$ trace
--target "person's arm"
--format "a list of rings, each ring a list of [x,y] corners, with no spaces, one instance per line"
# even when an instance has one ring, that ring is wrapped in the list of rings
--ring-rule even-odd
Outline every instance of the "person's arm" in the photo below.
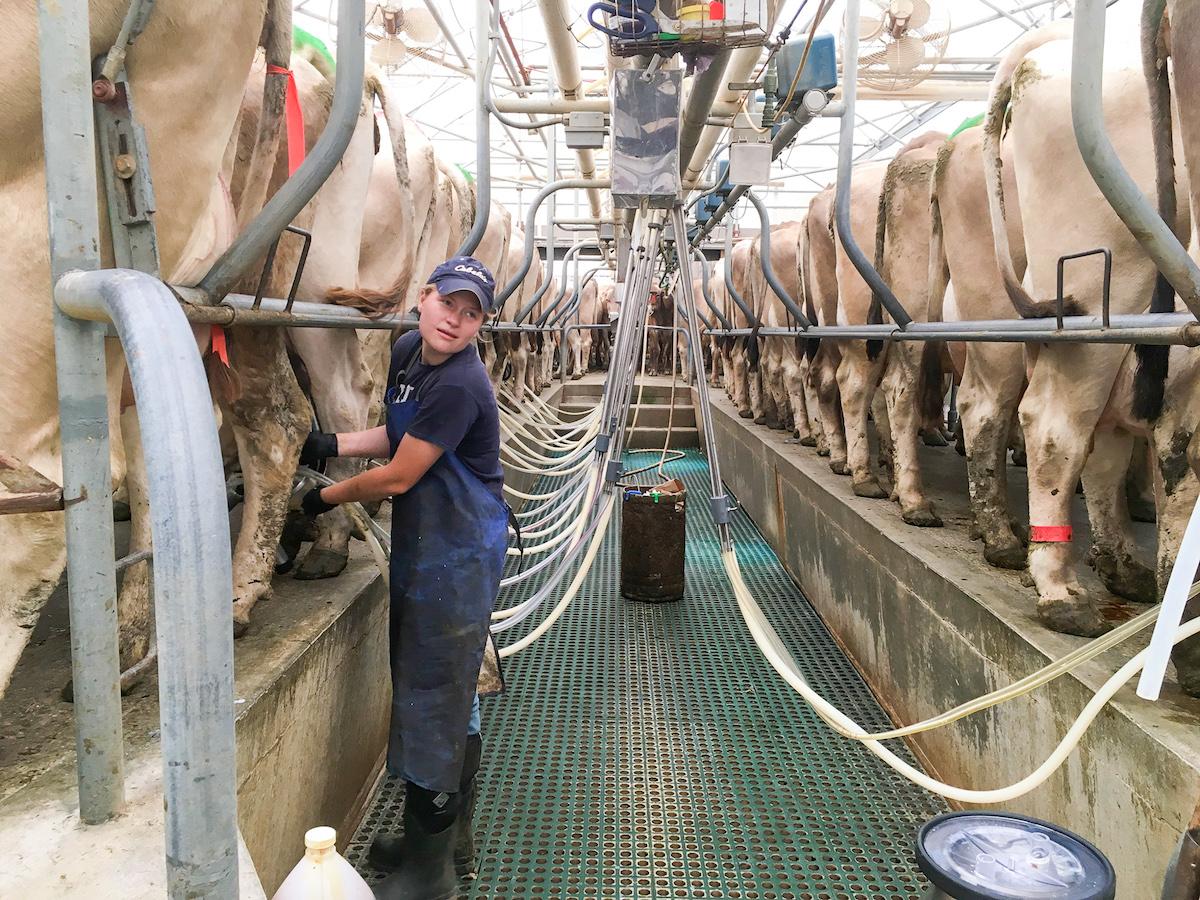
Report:
[[[338,432],[337,437],[338,457],[371,458],[387,458],[390,447],[385,424],[374,428],[355,432]]]
[[[405,493],[417,483],[441,456],[444,451],[441,447],[411,435],[405,435],[391,461],[386,465],[365,471],[351,478],[320,489],[318,496],[325,504],[334,505],[348,502],[377,500]],[[358,432],[361,436],[371,432]]]
[[[336,433],[312,431],[307,437],[301,451],[299,461],[302,466],[316,467],[329,458],[348,457],[387,458],[390,447],[385,425],[361,431]]]

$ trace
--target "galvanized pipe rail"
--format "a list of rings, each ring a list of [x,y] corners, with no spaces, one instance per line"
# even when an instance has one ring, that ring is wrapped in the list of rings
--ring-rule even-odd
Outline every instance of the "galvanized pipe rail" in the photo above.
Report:
[[[698,248],[692,248],[691,252],[697,263],[701,266],[702,280],[702,293],[707,304],[713,312],[717,322],[724,328],[733,328],[732,324],[714,302],[711,296],[707,261]],[[712,329],[711,322],[708,328]]]
[[[1191,311],[1200,317],[1200,268],[1123,166],[1105,131],[1102,94],[1106,8],[1104,0],[1076,0],[1073,30],[1071,107],[1073,127],[1081,155],[1093,179],[1109,203]]]
[[[844,108],[840,123],[839,138],[839,151],[835,198],[835,217],[839,239],[852,264],[893,319],[903,329],[912,322],[912,318],[856,242],[852,232],[850,218],[850,201],[853,160],[853,139],[855,127],[855,106],[857,87],[857,66],[846,66],[843,73],[842,100]],[[855,24],[859,19],[860,0],[847,0],[845,22],[850,23],[844,30],[842,57],[853,61],[858,58],[859,32]]]
[[[804,313],[787,292],[774,273],[770,257],[770,222],[766,207],[752,190],[747,190],[745,194],[757,211],[760,221],[760,265],[768,284],[803,329],[811,325]]]
[[[455,253],[456,256],[469,256],[475,251],[484,236],[490,215],[491,177],[490,158],[491,150],[490,112],[488,108],[488,86],[495,57],[493,43],[499,28],[499,2],[494,3],[489,14],[488,0],[476,0],[476,130],[476,192],[475,215],[471,230]]]
[[[60,425],[70,621],[79,813],[83,824],[98,824],[121,812],[124,804],[124,771],[112,510],[108,408],[106,394],[105,325],[75,319],[52,307]],[[50,273],[54,282],[73,269],[98,269],[101,264],[90,62],[91,58],[87,0],[38,0],[39,57],[49,229]]]
[[[267,252],[268,247],[311,199],[343,157],[355,127],[361,107],[365,52],[365,9],[361,0],[338,0],[338,77],[335,83],[329,121],[313,148],[299,168],[282,186],[234,243],[221,256],[197,286],[210,303],[219,301],[248,269]]]
[[[234,898],[238,896],[235,743],[233,693],[233,641],[229,610],[232,570],[224,471],[208,384],[192,332],[178,301],[158,279],[131,269],[65,273],[55,284],[56,306],[73,319],[114,324],[124,348],[139,413],[148,480],[154,555],[154,586],[168,894],[171,898]],[[113,566],[111,543],[93,553],[97,562]],[[76,632],[81,623],[73,620],[73,644],[89,638]],[[75,559],[72,571],[91,560]],[[115,693],[119,673],[111,681]]]

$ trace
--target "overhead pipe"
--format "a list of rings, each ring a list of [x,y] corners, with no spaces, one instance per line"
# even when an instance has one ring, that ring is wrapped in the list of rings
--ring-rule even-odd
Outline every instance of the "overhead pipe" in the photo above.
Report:
[[[731,50],[723,49],[713,55],[707,68],[693,77],[688,97],[680,118],[679,129],[679,170],[681,176],[688,172],[690,162],[702,135],[711,127],[705,124],[722,85],[726,82],[726,72],[731,56]]]
[[[730,89],[729,84],[746,82],[751,78],[761,53],[760,46],[736,49],[730,54],[723,78],[713,102],[705,112],[720,117],[718,110],[731,109],[727,115],[732,115],[740,101],[740,92]],[[694,180],[700,176],[725,128],[725,124],[715,125],[710,123],[704,128],[689,155],[682,158],[685,164],[682,170],[685,178]]]
[[[555,75],[563,100],[574,101],[582,96],[583,75],[579,65],[575,40],[567,28],[571,18],[568,12],[566,0],[538,0],[538,6],[544,22]],[[594,152],[590,150],[577,150],[578,172],[580,179],[594,179],[596,175]],[[603,213],[600,191],[594,188],[587,191],[590,212],[593,217],[601,217]]]
[[[233,678],[233,644],[229,599],[232,588],[231,548],[223,466],[210,392],[193,333],[176,298],[162,282],[143,272],[121,269],[67,273],[55,283],[56,306],[69,316],[94,322],[113,322],[121,340],[138,408],[148,481],[154,558],[154,589],[168,897],[178,900],[195,897],[235,898],[238,888],[238,843]]]
[[[472,228],[462,244],[455,252],[455,256],[469,256],[475,251],[484,236],[490,215],[491,197],[491,175],[490,158],[491,154],[489,96],[488,86],[495,57],[493,30],[498,28],[499,4],[489,8],[487,0],[476,0],[476,101],[476,186],[475,217]]]
[[[120,812],[124,804],[124,766],[112,508],[104,326],[73,319],[53,309],[54,348],[59,410],[74,705],[77,786],[81,822],[98,825]],[[88,5],[87,0],[40,0],[38,7],[38,40],[51,276],[55,281],[69,269],[97,269],[101,266],[98,210]]]
[[[1093,179],[1109,203],[1193,314],[1200,318],[1200,268],[1145,196],[1123,166],[1105,131],[1102,95],[1106,6],[1102,0],[1077,0],[1074,13],[1071,106],[1073,127],[1081,154]]]
[[[854,114],[858,73],[856,64],[843,64],[842,100],[844,111],[840,121],[839,148],[835,200],[835,217],[839,239],[850,261],[895,322],[902,328],[906,328],[912,321],[911,317],[856,242],[851,230],[850,211],[851,181],[854,150],[853,143],[855,124]],[[843,61],[857,61],[859,40],[858,28],[860,0],[847,0],[842,55]]]
[[[747,190],[745,195],[756,209],[760,220],[760,262],[766,281],[790,313],[803,328],[807,328],[811,324],[801,309],[789,295],[774,273],[770,257],[770,224],[767,208],[752,190]]]
[[[433,0],[423,0],[425,6],[438,26],[443,36],[461,63],[461,68],[464,74],[474,77],[474,73],[470,71],[468,59],[458,43],[454,33],[441,14]],[[537,173],[532,164],[521,152],[520,142],[509,127],[502,122],[505,132],[517,152],[516,156],[528,169],[532,177],[537,177]],[[514,83],[513,88],[519,87]]]
[[[299,168],[283,185],[201,280],[198,286],[210,303],[219,302],[239,278],[264,256],[270,246],[313,197],[342,158],[356,126],[361,107],[365,56],[365,8],[362,0],[339,0],[338,14],[337,73],[328,123],[313,148]]]

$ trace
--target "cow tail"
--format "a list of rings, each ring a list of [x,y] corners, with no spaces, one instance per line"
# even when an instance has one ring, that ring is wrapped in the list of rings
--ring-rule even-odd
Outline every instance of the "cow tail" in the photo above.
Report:
[[[899,168],[902,164],[898,156],[888,164],[877,202],[877,214],[873,265],[881,277],[885,277],[886,259],[886,236],[889,210]],[[873,325],[883,323],[883,314],[882,299],[879,293],[873,290],[866,324]],[[876,361],[883,350],[883,340],[867,340],[867,356],[870,361]]]
[[[818,320],[812,295],[811,266],[810,252],[809,217],[806,216],[802,227],[800,248],[798,256],[799,270],[799,281],[805,313],[811,325],[818,325]],[[815,337],[803,338],[798,338],[798,350],[802,350],[807,359],[812,360],[817,354],[820,344],[820,339]]]
[[[391,285],[383,291],[366,289],[334,287],[326,292],[325,298],[328,302],[357,309],[370,317],[378,317],[404,310],[416,259],[416,242],[409,241],[406,246],[410,248],[402,259],[400,272]],[[405,120],[402,114],[393,107],[381,82],[372,76],[367,79],[367,87],[373,97],[379,100],[388,128],[401,204],[400,221],[408,223],[416,221],[405,133]],[[431,205],[436,202],[437,191],[431,195]]]
[[[1070,21],[1065,19],[1066,25],[1060,22],[1030,33],[1017,42],[1002,58],[991,86],[984,125],[984,169],[995,252],[1008,296],[1016,312],[1023,318],[1042,318],[1055,316],[1057,311],[1055,301],[1037,301],[1027,293],[1015,271],[1008,237],[1002,172],[1001,141],[1009,113],[1013,92],[1014,74],[1025,56],[1036,48],[1051,41],[1070,37]],[[1064,314],[1073,315],[1083,312],[1079,304],[1068,298],[1064,303]]]
[[[930,189],[930,212],[931,216],[929,272],[928,277],[928,305],[927,320],[931,322],[944,321],[944,300],[950,277],[944,242],[944,226],[940,211],[940,192],[945,171],[949,163],[953,150],[953,142],[948,140],[939,149],[931,179]]]
[[[1166,62],[1167,49],[1161,40],[1163,28],[1163,10],[1148,2],[1144,8],[1141,30],[1141,44],[1143,69],[1149,91],[1158,204],[1158,212],[1164,221],[1173,227],[1177,216],[1177,200],[1175,186],[1170,85]],[[1137,364],[1134,381],[1132,411],[1135,417],[1149,421],[1155,421],[1162,412],[1169,365],[1169,346],[1135,345]],[[1175,308],[1175,291],[1164,276],[1158,272],[1150,304],[1151,313],[1173,312]]]

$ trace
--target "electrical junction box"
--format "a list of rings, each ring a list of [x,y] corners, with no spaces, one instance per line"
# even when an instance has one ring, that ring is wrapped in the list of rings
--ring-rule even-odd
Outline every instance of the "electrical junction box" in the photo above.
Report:
[[[605,145],[606,132],[605,125],[605,113],[597,111],[576,111],[568,114],[564,129],[566,146],[571,149],[602,149]]]
[[[739,113],[735,118],[733,124],[733,140],[729,148],[729,164],[727,174],[729,183],[739,185],[766,185],[769,180],[772,157],[772,146],[770,142],[770,132],[757,127],[756,116],[751,116],[745,113]]]
[[[831,34],[819,34],[814,37],[812,47],[804,64],[804,69],[797,81],[797,74],[807,46],[807,38],[800,38],[786,42],[776,55],[777,75],[777,95],[779,104],[783,105],[791,93],[791,100],[787,102],[787,111],[793,111],[799,107],[806,91],[813,90],[828,92],[838,85],[837,55],[835,37]]]
[[[677,69],[647,74],[640,70],[615,70],[612,83],[612,130],[611,171],[613,204],[615,208],[638,208],[644,200],[650,208],[670,208],[680,201],[682,189],[679,160],[680,150],[680,115],[683,71]]]
[[[731,182],[738,185],[765,185],[769,183],[772,159],[771,144],[763,141],[753,143],[735,143],[730,145],[730,163],[729,174]]]
[[[602,241],[613,241],[615,238],[615,226],[613,222],[609,221],[599,223],[599,239]]]

